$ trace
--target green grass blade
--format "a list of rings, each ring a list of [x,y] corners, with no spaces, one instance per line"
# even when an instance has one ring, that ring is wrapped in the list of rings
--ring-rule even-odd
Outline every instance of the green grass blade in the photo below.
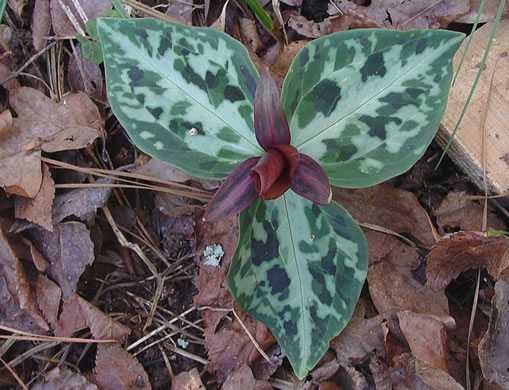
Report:
[[[130,18],[130,16],[127,12],[126,8],[125,7],[121,2],[120,0],[110,0],[115,10],[117,11],[121,18]]]
[[[438,168],[449,148],[462,121],[479,80],[485,65],[498,25],[500,19],[505,5],[505,0],[501,0],[499,7],[491,33],[481,62],[480,67],[473,84],[464,106],[460,116],[451,136],[450,137],[438,162],[435,168],[436,169]]]
[[[2,21],[3,17],[7,4],[7,0],[0,0],[0,24]]]
[[[251,9],[259,19],[264,26],[271,32],[274,28],[274,24],[272,20],[262,7],[257,0],[246,0],[246,2]]]
[[[453,86],[459,74],[460,70],[461,69],[470,45],[473,38],[479,22],[480,16],[484,8],[484,7],[486,0],[482,0],[480,5],[476,19],[472,27],[472,29],[467,42],[457,69],[452,84]]]

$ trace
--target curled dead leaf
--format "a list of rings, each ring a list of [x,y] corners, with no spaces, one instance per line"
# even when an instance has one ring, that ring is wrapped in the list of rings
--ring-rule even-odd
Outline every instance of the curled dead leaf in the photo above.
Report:
[[[90,328],[92,335],[96,339],[123,340],[129,333],[129,328],[114,320],[95,306],[77,295],[75,295],[70,299],[64,303],[60,317],[54,329],[56,336],[68,336],[75,332],[86,328]]]
[[[445,237],[436,244],[431,250],[428,256],[426,267],[427,286],[435,290],[441,289],[445,287],[462,273],[470,269],[483,267],[487,269],[494,279],[498,279],[503,271],[509,266],[509,237],[504,236],[486,237],[483,233],[469,232],[459,232]]]

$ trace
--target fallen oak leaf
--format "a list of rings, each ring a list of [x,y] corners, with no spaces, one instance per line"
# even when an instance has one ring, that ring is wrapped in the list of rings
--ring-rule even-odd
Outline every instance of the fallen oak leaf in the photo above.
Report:
[[[104,135],[103,122],[96,106],[85,93],[71,94],[64,97],[60,103],[56,103],[37,90],[26,87],[14,89],[10,94],[10,105],[19,116],[13,122],[7,135],[0,140],[0,185],[4,187],[7,193],[33,198],[38,192],[42,183],[41,161],[41,151],[52,152],[73,149],[80,149],[90,145],[97,138]]]
[[[47,164],[42,164],[42,180],[40,188],[37,194],[33,199],[20,196],[15,196],[15,216],[17,219],[22,218],[39,225],[50,231],[53,231],[52,217],[51,219],[53,201],[55,197],[55,184],[51,176],[51,174]]]
[[[96,362],[96,366],[93,372],[93,376],[92,381],[96,383],[100,389],[128,389],[151,390],[151,385],[147,373],[139,361],[120,346],[115,344],[111,345],[104,345],[100,344],[97,348]]]
[[[86,266],[91,264],[94,260],[93,244],[90,238],[90,233],[84,224],[77,222],[66,222],[55,224],[53,233],[42,229],[34,230],[28,233],[32,242],[41,254],[51,263],[47,271],[48,275],[56,282],[62,290],[62,299],[67,300],[75,293],[78,281]]]
[[[486,237],[485,233],[467,232],[458,232],[445,237],[434,246],[429,253],[426,266],[427,285],[434,290],[438,290],[445,287],[462,273],[470,269],[483,267],[487,269],[490,274],[495,280],[499,279],[500,275],[509,265],[509,237],[503,236]]]
[[[68,336],[73,333],[88,327],[95,339],[107,339],[122,340],[130,333],[129,328],[119,323],[103,312],[99,308],[75,294],[71,299],[64,303],[60,317],[54,328],[54,332],[56,336]]]

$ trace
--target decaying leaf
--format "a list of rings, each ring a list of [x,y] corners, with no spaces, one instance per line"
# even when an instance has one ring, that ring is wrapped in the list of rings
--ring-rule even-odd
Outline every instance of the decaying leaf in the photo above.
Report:
[[[492,300],[492,312],[488,327],[486,334],[479,345],[479,359],[483,375],[488,381],[493,382],[501,388],[506,389],[509,387],[509,335],[508,331],[509,315],[509,276],[503,276],[495,285],[495,294]]]
[[[430,247],[436,242],[435,238],[436,234],[428,215],[424,208],[420,205],[416,197],[413,193],[399,189],[390,187],[384,184],[356,190],[345,189],[333,187],[333,199],[346,208],[357,221],[374,224],[383,227],[401,234],[407,233],[414,237],[425,246]]]
[[[457,382],[453,377],[446,372],[440,369],[434,367],[419,359],[415,359],[415,373],[418,378],[427,385],[428,385],[430,389],[437,390],[464,390],[464,387]]]
[[[44,276],[40,274],[37,277],[35,285],[35,291],[37,303],[48,323],[54,327],[56,324],[62,294],[60,288],[53,282]]]
[[[485,23],[494,20],[496,16],[499,6],[499,1],[486,1],[483,9],[480,15],[479,15],[479,7],[482,0],[471,0],[470,11],[466,14],[457,19],[456,22],[461,23],[474,23],[477,17],[479,16],[479,23]],[[507,1],[505,4],[505,8],[502,14],[502,17],[509,15],[509,4]]]
[[[192,25],[192,16],[193,6],[192,1],[188,0],[182,1],[173,1],[169,2],[168,7],[166,11],[166,15],[168,15],[174,18],[184,24],[188,25]]]
[[[228,376],[223,385],[221,389],[226,390],[251,389],[262,390],[263,388],[261,383],[255,379],[251,370],[248,365],[244,364],[237,368]],[[265,389],[271,390],[272,386],[268,382],[264,381]]]
[[[197,369],[195,367],[189,371],[184,371],[177,375],[172,379],[171,390],[206,390],[206,389],[202,382],[199,374]]]
[[[104,134],[104,125],[97,107],[85,93],[67,94],[58,104],[54,102],[39,91],[26,87],[22,87],[11,92],[10,100],[11,106],[18,115],[14,125],[23,130],[25,148],[30,141],[34,142],[33,149],[40,147],[44,151],[49,153],[58,151],[83,148],[88,146],[97,138]]]
[[[509,237],[504,236],[486,237],[485,235],[474,232],[459,232],[445,237],[436,244],[432,249],[429,254],[426,267],[427,285],[433,289],[440,289],[445,287],[454,279],[458,277],[461,273],[473,268],[478,268],[482,267],[486,268],[493,278],[498,279],[503,271],[509,266]]]
[[[14,119],[9,135],[0,141],[0,183],[7,192],[31,198],[35,197],[41,185],[42,177],[40,151],[52,152],[71,149],[80,149],[90,145],[95,139],[103,134],[103,123],[96,106],[85,94],[69,94],[60,103],[56,103],[37,90],[25,86],[12,91],[10,95],[10,105],[19,116]]]
[[[36,0],[35,3],[32,15],[32,39],[34,47],[36,51],[40,51],[44,47],[47,42],[48,41],[44,38],[50,35],[49,34],[51,29],[50,6],[50,0]]]
[[[95,339],[105,339],[122,340],[129,334],[129,328],[119,323],[90,303],[77,295],[75,295],[64,304],[60,317],[54,329],[56,336],[68,336],[75,332],[85,328],[90,328],[92,334]]]
[[[444,28],[449,24],[470,11],[470,0],[446,0],[437,2],[436,0],[410,1],[402,0],[380,0],[368,6],[361,6],[353,7],[350,2],[342,2],[340,6],[342,11],[347,13],[350,17],[356,19],[354,23],[349,23],[351,28],[381,27],[407,30],[414,29]],[[337,7],[329,6],[329,13],[334,14],[339,12]]]
[[[19,196],[15,196],[15,217],[25,219],[41,226],[50,231],[53,231],[52,216],[52,210],[53,200],[55,196],[55,184],[51,176],[50,170],[46,164],[42,164],[42,182],[38,193],[33,199]]]
[[[28,280],[23,266],[17,255],[15,250],[9,241],[3,230],[0,229],[0,323],[4,325],[28,331],[33,330],[49,330],[48,326],[41,314],[36,304],[34,295]]]
[[[441,236],[451,229],[458,229],[464,231],[476,231],[481,229],[483,212],[483,205],[481,201],[468,199],[466,198],[467,194],[464,192],[456,192],[450,191],[439,206],[433,213],[436,217],[437,226]],[[493,209],[489,204],[487,219],[487,226],[488,230],[504,230],[506,226],[504,222],[498,218]]]
[[[99,344],[97,349],[96,364],[93,381],[97,384],[100,389],[128,389],[151,390],[151,385],[148,376],[145,370],[135,357],[128,353],[125,349],[120,346],[115,344],[111,345]]]
[[[77,32],[69,18],[62,8],[61,4],[68,8],[71,14],[84,31],[85,29],[84,23],[74,5],[72,0],[50,0],[51,19],[53,30],[57,36],[75,36]],[[81,7],[85,15],[91,20],[97,19],[105,10],[111,8],[111,4],[109,0],[85,0],[78,3]]]
[[[381,325],[388,317],[393,316],[393,313],[383,313],[368,319],[365,316],[365,308],[360,300],[357,305],[351,320],[342,332],[335,338],[331,341],[330,346],[336,353],[339,362],[344,368],[355,362],[358,362],[371,352],[375,350],[378,356],[385,357],[386,353],[383,334]]]
[[[65,366],[62,365],[53,369],[42,376],[44,377],[30,389],[35,390],[66,390],[70,389],[75,390],[96,390],[99,388],[94,384],[90,383],[82,374],[75,373]]]
[[[68,79],[72,92],[84,92],[89,96],[99,100],[104,99],[103,92],[103,76],[100,67],[90,59],[84,59],[82,56],[81,45],[77,43],[75,55],[71,56],[67,69],[68,73]]]
[[[299,34],[308,38],[318,38],[332,33],[333,29],[332,24],[329,18],[328,18],[321,22],[315,22],[315,21],[306,19],[303,15],[292,15],[288,21],[288,25],[295,30]]]
[[[38,307],[36,302],[35,295],[29,283],[26,273],[20,260],[17,260],[15,270],[17,296],[21,310],[22,309],[30,315],[38,326],[42,329],[48,331],[49,327]]]
[[[419,314],[408,311],[401,311],[397,313],[399,321],[400,327],[406,339],[415,358],[424,361],[432,367],[439,369],[447,373],[448,369],[447,364],[448,352],[446,344],[447,340],[446,328],[443,322],[423,314]]]
[[[449,315],[448,301],[443,290],[439,291],[433,291],[426,287],[423,280],[416,279],[417,272],[421,264],[421,257],[418,250],[399,242],[395,248],[381,260],[369,266],[367,278],[370,294],[378,311],[383,312],[393,309],[408,310],[418,313],[432,313],[436,315]]]
[[[62,291],[62,298],[67,301],[75,292],[78,281],[86,266],[91,264],[94,260],[93,244],[90,238],[90,233],[84,224],[77,222],[67,222],[54,225],[54,232],[43,230],[34,231],[30,232],[30,238],[39,251],[51,264],[47,271],[53,280],[57,282]]]
[[[271,68],[272,71],[283,77],[287,74],[289,68],[293,60],[297,54],[310,40],[300,40],[298,41],[294,41],[283,47],[278,56],[275,63]]]
[[[247,43],[247,45],[251,51],[256,53],[259,49],[263,47],[263,43],[261,41],[257,31],[256,23],[253,19],[245,18],[240,18],[239,23],[240,21],[240,26],[242,34]]]
[[[237,218],[233,217],[213,223],[198,220],[196,226],[198,251],[203,250],[207,245],[220,244],[224,254],[219,267],[205,265],[204,261],[200,262],[200,271],[196,284],[199,291],[194,300],[195,306],[209,306],[221,308],[233,308],[233,300],[227,288],[225,279],[237,241]],[[244,363],[251,364],[259,355],[246,333],[237,320],[233,316],[233,321],[227,318],[228,312],[220,311],[204,310],[203,315],[205,326],[205,344],[210,362],[207,369],[212,372],[216,372],[219,381],[223,382],[232,370]],[[244,324],[264,350],[276,341],[266,326],[250,317],[236,308],[237,312]]]
[[[84,221],[91,221],[95,216],[97,209],[103,207],[106,203],[112,191],[112,187],[92,187],[88,188],[83,188],[75,189],[55,197],[53,208],[53,223],[56,224],[58,223],[68,216],[73,215]],[[112,184],[112,179],[101,178],[94,183],[99,184]]]

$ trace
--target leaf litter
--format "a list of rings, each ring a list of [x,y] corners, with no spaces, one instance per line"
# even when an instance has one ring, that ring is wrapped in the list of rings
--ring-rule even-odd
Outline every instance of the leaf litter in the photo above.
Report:
[[[18,329],[58,335],[75,335],[98,339],[116,339],[131,345],[143,339],[139,346],[123,348],[123,344],[101,345],[87,349],[68,345],[66,355],[74,370],[30,361],[40,380],[31,388],[160,388],[191,389],[239,388],[268,389],[297,383],[279,347],[266,327],[237,310],[226,287],[225,277],[237,240],[235,220],[212,225],[202,221],[202,203],[169,194],[90,188],[63,192],[54,185],[69,184],[68,177],[40,162],[42,154],[58,158],[58,151],[72,149],[89,166],[102,167],[102,156],[88,148],[102,139],[117,166],[135,162],[133,149],[117,124],[107,121],[108,135],[104,133],[105,112],[102,74],[96,65],[75,57],[70,46],[66,64],[70,92],[85,91],[61,96],[20,85],[34,85],[28,78],[13,78],[3,85],[9,90],[10,109],[0,116],[0,183],[11,199],[5,199],[0,236],[0,323]],[[507,341],[503,330],[507,320],[507,237],[478,234],[482,203],[468,199],[455,186],[457,178],[438,177],[444,187],[437,191],[426,182],[430,174],[424,174],[422,181],[412,182],[412,192],[386,184],[363,190],[334,189],[334,196],[357,220],[406,237],[413,245],[397,236],[364,227],[370,248],[368,281],[351,323],[332,343],[327,356],[298,388],[320,389],[370,386],[382,389],[462,389],[467,384],[453,361],[464,361],[466,348],[472,348],[471,358],[482,371],[484,386],[507,386]],[[284,20],[290,27],[290,46],[283,48],[253,21],[243,21],[251,29],[238,35],[256,40],[251,55],[269,61],[280,83],[304,37],[318,37],[329,31],[359,27],[417,28],[442,27],[457,18],[469,18],[476,4],[426,1],[417,4],[390,0],[365,6],[348,1],[329,3],[327,12],[320,16],[309,12],[309,0],[281,6]],[[144,271],[145,265],[135,253],[118,249],[114,235],[102,216],[101,207],[119,206],[115,218],[120,221],[123,215],[135,215],[134,222],[119,224],[133,242],[138,243],[166,278],[151,328],[143,329],[155,291],[153,279],[136,275],[126,265],[126,257]],[[37,51],[45,47],[50,30],[59,36],[75,35],[76,29],[58,1],[37,0],[32,17],[32,40]],[[190,177],[152,160],[145,174],[214,191],[219,183]],[[473,285],[469,269],[486,268],[471,345],[465,344]],[[35,377],[16,365],[25,352],[37,347],[34,343],[17,341],[12,345],[0,344],[1,356],[28,382]],[[85,14],[92,19],[111,5],[108,1],[80,1]],[[219,244],[224,253],[218,268],[205,263],[204,249]],[[489,209],[488,224],[492,229],[507,230],[507,221],[494,209]],[[167,12],[181,14],[187,24],[197,22],[184,4]],[[230,5],[227,9],[227,31],[238,18]],[[81,28],[84,22],[74,4],[65,1]],[[435,210],[427,205],[428,193],[442,202]],[[163,253],[172,255],[169,268],[157,259]],[[0,63],[2,80],[12,74],[9,66]],[[14,229],[13,218],[30,222],[21,229]],[[262,357],[250,337],[269,355],[270,364]],[[118,262],[95,261],[113,253]],[[185,352],[177,342],[179,338],[188,342]],[[103,236],[96,246],[92,231]],[[405,176],[395,184],[405,187]],[[51,351],[59,356],[64,346]],[[482,17],[493,18],[492,10]]]

